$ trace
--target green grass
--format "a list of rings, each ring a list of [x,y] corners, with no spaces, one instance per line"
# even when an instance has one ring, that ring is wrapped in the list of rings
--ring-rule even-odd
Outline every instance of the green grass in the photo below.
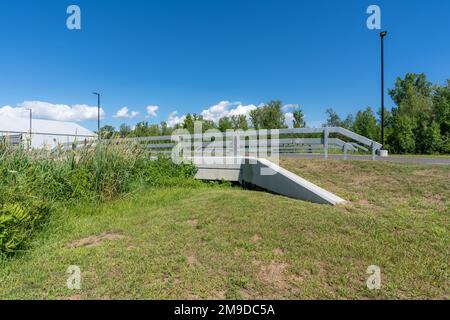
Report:
[[[348,205],[337,207],[312,204],[266,193],[249,191],[229,187],[193,186],[139,190],[120,199],[97,206],[89,205],[57,211],[43,231],[33,240],[32,249],[14,258],[0,262],[0,298],[25,299],[216,299],[259,299],[274,298],[289,299],[318,298],[361,299],[449,298],[449,249],[450,167],[399,164],[378,162],[287,159],[281,165],[350,201]],[[66,288],[68,265],[78,265],[82,272],[82,289],[74,292]],[[382,288],[371,292],[366,286],[368,265],[379,265],[382,273]]]
[[[19,251],[26,249],[29,241],[37,233],[52,214],[52,208],[60,204],[67,206],[72,206],[78,203],[90,203],[94,205],[98,202],[110,200],[127,193],[140,186],[155,187],[191,184],[196,170],[192,165],[176,165],[169,159],[158,159],[152,162],[143,148],[134,144],[121,144],[116,141],[111,141],[77,150],[59,150],[52,152],[41,149],[30,152],[23,148],[13,148],[0,142],[0,259],[14,255]]]
[[[389,157],[395,157],[414,158],[450,158],[450,155],[446,154],[433,154],[429,155],[423,154],[389,154]]]

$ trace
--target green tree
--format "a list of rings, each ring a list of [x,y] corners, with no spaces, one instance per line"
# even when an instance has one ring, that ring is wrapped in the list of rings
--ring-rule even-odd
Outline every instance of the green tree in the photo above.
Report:
[[[248,130],[248,124],[247,119],[245,115],[235,115],[231,116],[232,129],[235,130]]]
[[[325,125],[323,126],[334,127],[340,127],[342,124],[342,122],[339,116],[332,108],[328,108],[326,111],[327,116],[327,120]]]
[[[148,136],[148,126],[149,128],[148,122],[144,121],[137,123],[133,131],[133,135],[137,137],[143,137]]]
[[[102,127],[101,126],[100,131],[102,139],[111,139],[113,136],[115,132],[115,128],[113,126],[109,125],[106,125]]]
[[[435,122],[428,123],[424,121],[418,123],[418,125],[415,130],[416,131],[415,142],[416,148],[415,152],[423,154],[431,154],[440,152],[443,142],[441,135],[440,130],[439,124]]]
[[[182,128],[187,130],[191,133],[193,133],[194,129],[194,122],[196,117],[195,113],[194,115],[192,115],[189,113],[188,113],[185,118],[182,125]]]
[[[155,124],[150,124],[147,130],[148,135],[151,136],[158,136],[162,135],[160,129],[159,125]]]
[[[293,127],[296,128],[302,128],[306,127],[306,123],[304,120],[304,115],[302,110],[300,109],[295,109],[293,112]]]
[[[130,126],[124,123],[120,125],[119,132],[119,136],[122,138],[124,138],[130,135],[132,130],[131,130]]]
[[[441,130],[446,128],[446,124],[441,119],[445,119],[446,107],[446,90],[439,88],[435,89],[431,83],[426,78],[425,74],[419,74],[407,73],[403,79],[397,78],[395,88],[388,91],[397,106],[393,109],[392,126],[389,140],[393,143],[392,147],[399,152],[431,153],[440,152],[446,144],[445,136],[441,134]],[[409,134],[410,130],[413,133],[414,147],[411,151],[411,138]],[[402,137],[402,133],[408,136]]]
[[[449,79],[446,86],[438,87],[435,90],[433,97],[433,108],[434,120],[439,124],[441,133],[444,139],[450,138],[450,79]]]
[[[352,129],[354,132],[366,137],[372,140],[378,140],[379,136],[379,127],[377,121],[373,112],[371,108],[367,107],[364,111],[358,111],[356,115]]]
[[[172,131],[172,128],[169,128],[167,122],[164,121],[160,123],[160,127],[161,133],[163,136],[171,135]]]
[[[282,111],[282,105],[281,101],[277,100],[273,100],[265,105],[250,112],[250,116],[253,126],[256,130],[263,129],[275,129],[286,128],[284,115]]]
[[[432,83],[428,82],[424,73],[419,74],[411,73],[407,73],[403,79],[398,77],[396,81],[395,88],[388,91],[391,97],[397,106],[401,105],[403,101],[407,100],[412,93],[426,97],[430,97],[433,89]]]
[[[214,122],[210,120],[204,120],[202,115],[192,114],[187,114],[182,125],[182,129],[186,129],[191,133],[195,132],[194,131],[196,121],[197,122],[201,122],[202,124],[202,132],[204,132],[210,129],[212,129],[216,128],[216,126]]]
[[[354,123],[354,118],[352,114],[348,114],[346,118],[341,122],[341,126],[344,128],[352,130]]]
[[[213,122],[215,121],[209,120],[202,120],[202,131],[204,132],[211,129],[217,129],[217,127],[215,123]]]
[[[415,142],[414,130],[415,126],[414,122],[409,116],[399,114],[394,111],[393,118],[393,124],[392,131],[388,138],[388,143],[389,145],[395,153],[413,153],[416,147]]]
[[[219,121],[218,126],[220,131],[225,132],[228,130],[233,129],[233,124],[230,118],[228,117],[222,117]]]

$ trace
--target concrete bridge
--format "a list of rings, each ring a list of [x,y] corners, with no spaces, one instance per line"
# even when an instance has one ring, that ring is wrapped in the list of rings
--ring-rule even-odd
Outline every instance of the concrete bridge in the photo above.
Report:
[[[196,178],[202,180],[223,180],[237,182],[245,186],[254,186],[281,195],[296,199],[320,204],[337,205],[346,203],[345,200],[333,194],[302,178],[266,159],[249,157],[230,157],[226,158],[214,157],[196,157],[188,159],[197,166],[198,170]]]
[[[245,186],[252,186],[292,198],[320,204],[337,205],[346,203],[345,200],[294,174],[279,166],[268,159],[281,156],[298,155],[306,152],[310,154],[320,152],[324,158],[329,158],[329,151],[333,149],[333,157],[336,152],[341,152],[343,158],[347,159],[350,153],[366,153],[375,161],[377,152],[382,146],[377,142],[340,127],[325,127],[323,128],[302,128],[288,129],[235,131],[223,133],[216,130],[193,134],[185,130],[177,131],[170,136],[159,136],[143,137],[122,140],[126,143],[134,142],[147,149],[151,157],[164,155],[172,157],[174,161],[192,161],[198,168],[196,178],[202,180],[221,180],[237,182]]]
[[[323,150],[323,157],[328,158],[329,149],[341,149],[345,160],[348,156],[348,152],[370,152],[372,159],[375,159],[376,153],[381,148],[381,144],[343,128],[302,128],[298,129],[284,129],[269,131],[234,132],[230,134],[211,133],[175,137],[176,145],[172,146],[171,152],[172,156],[176,153],[184,159],[190,161],[198,167],[196,178],[202,180],[221,180],[237,182],[245,186],[251,186],[296,199],[320,204],[337,205],[347,203],[344,199],[304,179],[268,160],[271,156],[277,158],[281,155],[294,154],[299,150]],[[166,148],[168,144],[151,144],[152,148]],[[298,135],[308,135],[308,137],[302,137]],[[262,136],[262,144],[260,140]]]

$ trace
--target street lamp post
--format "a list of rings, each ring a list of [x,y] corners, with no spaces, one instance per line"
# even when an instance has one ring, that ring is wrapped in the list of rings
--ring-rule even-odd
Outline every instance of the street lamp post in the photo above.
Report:
[[[385,157],[387,156],[387,150],[385,150],[385,136],[384,132],[385,122],[385,116],[384,95],[384,39],[387,35],[387,31],[382,31],[384,32],[380,32],[381,44],[381,133],[382,147],[380,151],[380,156]]]
[[[97,101],[98,113],[97,126],[98,124],[98,140],[102,139],[101,138],[100,127],[100,93],[94,92],[92,93],[97,96]]]
[[[31,150],[32,134],[32,109],[30,108],[26,109],[29,111],[29,140],[30,148]]]

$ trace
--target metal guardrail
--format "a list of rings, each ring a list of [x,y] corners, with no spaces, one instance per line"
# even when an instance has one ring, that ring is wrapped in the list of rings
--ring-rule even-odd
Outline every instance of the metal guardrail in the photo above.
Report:
[[[134,138],[133,140],[145,145],[152,153],[161,154],[170,154],[172,149],[182,140],[184,144],[189,144],[199,153],[205,152],[209,154],[213,152],[219,155],[233,155],[236,149],[233,145],[238,144],[240,148],[251,155],[258,155],[259,152],[265,152],[277,148],[278,154],[290,154],[306,152],[310,153],[322,150],[326,159],[330,150],[342,151],[346,159],[349,152],[371,152],[374,160],[377,151],[381,149],[381,144],[351,131],[340,127],[325,127],[321,128],[306,128],[284,129],[276,130],[275,137],[277,143],[268,142],[262,146],[255,142],[261,136],[265,139],[272,140],[271,131],[264,130],[258,131],[253,130],[222,133],[218,132],[209,132],[188,136],[182,135]],[[297,137],[300,135],[317,135],[321,137],[309,138]],[[220,153],[221,148],[225,151]],[[219,137],[219,141],[214,140]]]
[[[96,135],[90,135],[70,134],[66,134],[47,132],[32,132],[31,136],[37,135],[37,136],[41,135],[48,136],[56,136],[80,138],[81,137],[95,138],[98,136]],[[0,135],[6,135],[4,136],[11,135],[23,135],[30,136],[30,132],[16,131],[4,131],[0,130]]]
[[[222,156],[235,156],[239,150],[245,155],[258,157],[262,154],[274,152],[281,154],[322,153],[326,159],[330,151],[343,153],[345,160],[349,152],[356,152],[371,153],[374,160],[377,151],[381,149],[381,144],[351,131],[340,127],[325,127],[321,128],[303,128],[268,130],[229,131],[225,133],[217,131],[208,131],[202,134],[190,134],[186,133],[161,136],[154,136],[105,140],[104,142],[134,144],[142,146],[149,152],[150,156],[165,155],[171,156],[173,148],[177,146],[184,150],[192,150],[195,155],[204,154]],[[54,138],[55,142],[51,149],[75,149],[97,144],[97,136],[80,135],[33,132],[31,138],[39,136],[45,136]],[[29,132],[20,132],[0,131],[0,136],[14,144],[26,143],[30,136]]]
[[[0,130],[0,141],[3,141],[14,147],[18,147],[21,145],[26,148],[30,148],[30,144],[34,148],[40,149],[44,148],[51,149],[61,145],[70,145],[74,143],[78,144],[82,143],[86,140],[92,141],[98,137],[95,135],[69,134],[46,132],[32,132],[30,135],[30,132],[18,131],[10,131]]]
[[[249,156],[257,156],[261,153],[275,151],[279,154],[290,154],[322,152],[327,159],[330,151],[342,152],[346,159],[349,152],[371,152],[373,160],[375,158],[376,152],[382,148],[381,144],[344,128],[336,127],[324,127],[322,128],[297,128],[293,129],[236,131],[223,133],[218,131],[199,134],[176,134],[169,136],[155,136],[106,140],[112,143],[122,143],[137,144],[146,148],[151,156],[164,155],[171,155],[174,147],[178,146],[185,150],[192,150],[195,155],[206,153],[209,157],[213,154],[219,156],[231,156],[236,155],[237,149]],[[75,144],[71,143],[66,146],[73,148]],[[301,137],[301,135],[309,135],[309,137]],[[263,139],[265,143],[260,143]]]

